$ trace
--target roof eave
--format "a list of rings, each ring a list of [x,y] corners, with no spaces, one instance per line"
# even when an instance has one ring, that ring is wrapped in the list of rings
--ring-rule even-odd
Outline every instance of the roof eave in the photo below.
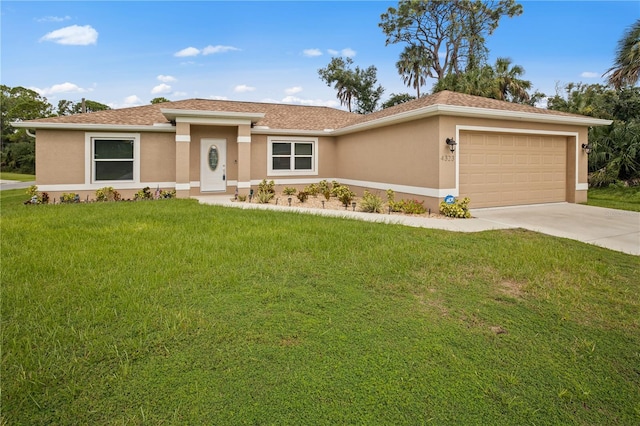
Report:
[[[234,112],[226,111],[189,110],[160,108],[160,112],[170,121],[176,121],[180,118],[180,121],[188,122],[190,121],[201,122],[209,120],[223,120],[233,122],[247,121],[250,122],[257,122],[265,117],[265,113]]]
[[[282,136],[286,135],[299,136],[334,136],[334,129],[314,130],[309,130],[287,129],[274,129],[261,127],[254,127],[251,131],[252,134],[263,135],[277,135]]]
[[[29,121],[27,122],[12,122],[10,126],[17,128],[51,130],[76,130],[99,131],[122,131],[151,132],[175,133],[175,127],[161,123],[154,125],[127,125],[105,124],[79,123],[63,123],[41,122]]]

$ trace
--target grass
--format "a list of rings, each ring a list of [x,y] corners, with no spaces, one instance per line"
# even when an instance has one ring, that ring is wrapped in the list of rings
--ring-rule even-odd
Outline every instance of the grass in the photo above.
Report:
[[[24,182],[33,181],[35,181],[35,175],[6,172],[0,172],[0,179],[3,180],[12,180]]]
[[[588,192],[588,205],[633,211],[640,211],[640,186],[632,187],[611,186],[613,187],[601,188],[590,188]]]
[[[251,211],[199,205],[191,200],[165,200],[131,203],[23,206],[23,190],[2,191],[1,229],[2,273],[2,420],[6,424],[427,424],[637,424],[640,417],[640,258],[581,243],[520,230],[461,234],[271,211]]]

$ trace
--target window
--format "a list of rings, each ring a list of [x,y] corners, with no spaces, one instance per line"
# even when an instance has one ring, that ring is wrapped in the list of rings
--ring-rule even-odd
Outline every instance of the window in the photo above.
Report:
[[[313,138],[269,138],[268,151],[268,170],[270,175],[284,175],[301,174],[312,175],[317,174],[317,139]]]
[[[133,181],[134,177],[134,139],[102,139],[94,138],[93,143],[94,175],[94,181]]]
[[[117,132],[109,133],[104,133],[85,133],[85,182],[90,185],[94,184],[104,186],[104,183],[110,182],[126,184],[134,184],[139,183],[140,177],[140,133],[121,133]]]

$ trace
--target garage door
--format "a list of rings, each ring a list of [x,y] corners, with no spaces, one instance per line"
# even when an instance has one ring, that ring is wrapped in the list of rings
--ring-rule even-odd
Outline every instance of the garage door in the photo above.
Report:
[[[458,152],[460,172],[459,178],[460,190],[460,197],[470,197],[472,207],[488,207],[558,202],[566,201],[566,137],[557,136],[520,135],[477,132],[461,132]]]

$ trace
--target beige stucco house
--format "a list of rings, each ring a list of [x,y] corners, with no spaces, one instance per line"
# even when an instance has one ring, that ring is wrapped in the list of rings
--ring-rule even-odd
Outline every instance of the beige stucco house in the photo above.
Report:
[[[435,210],[444,196],[470,197],[473,207],[482,207],[561,202],[585,202],[587,195],[587,135],[589,126],[608,125],[610,121],[445,91],[370,114],[360,115],[325,107],[196,99],[21,122],[13,125],[36,130],[36,163],[38,188],[54,196],[70,192],[93,196],[96,189],[110,185],[127,196],[144,187],[175,188],[179,197],[224,193],[246,193],[263,179],[274,180],[277,185],[301,187],[324,179],[337,180],[358,192],[368,189],[373,192],[393,189],[399,198],[414,198],[426,201],[425,205]]]

